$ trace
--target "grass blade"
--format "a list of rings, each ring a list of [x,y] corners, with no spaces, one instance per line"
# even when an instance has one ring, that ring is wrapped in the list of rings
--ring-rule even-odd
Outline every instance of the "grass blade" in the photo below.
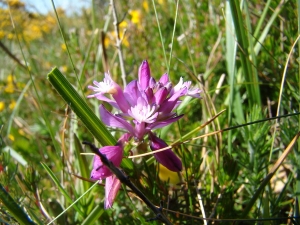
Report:
[[[41,162],[41,164],[53,181],[63,195],[70,204],[74,203],[73,202],[73,201],[66,191],[64,187],[62,186],[61,185],[59,181],[52,171],[51,170],[45,163]],[[82,216],[84,216],[83,212],[79,209],[77,205],[74,205],[74,209]]]
[[[254,49],[255,55],[258,55],[262,46],[262,44],[265,40],[269,33],[269,31],[272,25],[279,14],[280,13],[283,6],[284,1],[281,1],[274,11],[274,12],[268,21],[268,22],[265,27],[260,36],[258,39],[257,43],[255,45]],[[254,35],[255,39],[256,37],[256,32],[259,32],[256,30],[256,31]]]
[[[74,209],[75,208],[75,204],[83,197],[95,187],[100,181],[96,182],[84,193],[77,199],[73,202],[72,203],[69,207],[68,207],[60,214],[50,222],[46,225],[48,225],[52,223],[61,216],[69,209],[74,205]]]
[[[14,217],[21,225],[33,225],[35,224],[21,208],[14,200],[4,188],[0,183],[0,200],[2,203]]]
[[[83,154],[83,150],[80,142],[75,133],[74,135],[74,141],[76,158],[77,158],[79,165],[79,170],[82,177],[88,178],[90,175],[90,173],[88,169],[88,165],[89,165],[85,156],[81,155],[82,152]],[[90,183],[88,182],[83,182],[83,187],[85,192],[90,186]]]
[[[58,69],[54,68],[48,75],[48,79],[53,86],[56,90],[62,97],[65,101],[72,109],[75,113],[81,120],[83,123],[100,143],[101,145],[105,146],[110,145],[114,145],[116,142],[114,138],[106,128],[100,120],[93,112],[86,103],[79,95],[73,87]]]
[[[243,22],[244,20],[239,4],[239,0],[233,0],[228,2],[231,10],[231,13],[238,43],[239,47],[241,51],[240,57],[241,59],[242,68],[245,80],[247,83],[246,87],[249,99],[249,105],[252,109],[252,106],[256,105],[261,106],[261,102],[260,93],[258,82],[258,77],[254,75],[253,70],[253,68],[250,61],[249,44],[248,35]]]
[[[94,223],[104,212],[104,208],[98,204],[93,210],[86,218],[83,222],[82,225],[87,225],[94,224]]]

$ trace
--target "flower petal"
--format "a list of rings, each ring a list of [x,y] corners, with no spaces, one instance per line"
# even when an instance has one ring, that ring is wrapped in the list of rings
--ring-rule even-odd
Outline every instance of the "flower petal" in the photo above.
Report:
[[[128,133],[126,133],[122,135],[119,139],[117,143],[117,145],[122,146],[120,147],[124,147],[125,143],[129,141],[132,137],[132,134]]]
[[[113,94],[112,95],[113,99],[114,98],[122,112],[126,113],[130,107],[129,103],[127,101],[127,99],[126,99],[122,89],[119,87],[116,88],[117,91]]]
[[[157,161],[170,170],[174,172],[178,172],[182,170],[182,163],[181,161],[172,150],[169,149],[155,154],[154,153],[154,157],[155,157]]]
[[[160,112],[167,113],[168,113],[174,110],[176,105],[178,106],[179,105],[178,102],[180,97],[185,95],[187,92],[187,88],[184,88],[176,92],[168,99],[164,101],[161,105],[161,106],[158,111]]]
[[[113,175],[106,178],[105,189],[105,199],[104,208],[107,209],[112,207],[114,200],[116,196],[121,185],[121,183],[119,179],[114,175]]]
[[[155,105],[149,105],[145,99],[141,97],[137,100],[137,104],[134,106],[129,110],[128,109],[128,114],[136,121],[140,123],[144,122],[147,123],[151,123],[155,122],[158,115],[157,111],[156,113],[157,106]]]
[[[119,106],[115,101],[108,98],[104,95],[100,93],[97,93],[92,95],[86,96],[89,98],[95,97],[99,100],[109,103],[110,105],[119,110],[120,110]]]
[[[99,151],[106,156],[106,158],[112,162],[113,162],[114,165],[118,167],[120,164],[122,160],[123,154],[123,147],[119,146],[105,146],[99,149]],[[107,177],[112,175],[111,171],[104,165],[103,164],[99,156],[95,155],[94,157],[93,164],[93,169],[91,173],[91,178],[97,180],[101,180]]]
[[[200,89],[193,87],[189,89],[187,94],[185,95],[190,96],[196,98],[201,98],[200,94],[202,91]]]
[[[147,88],[144,92],[145,95],[147,100],[148,104],[152,104],[154,99],[153,89],[151,88]]]
[[[109,73],[105,73],[105,77],[104,77],[103,81],[99,82],[95,81],[93,81],[93,84],[96,86],[89,86],[87,87],[97,93],[101,93],[103,94],[107,93],[112,94],[116,92],[117,91],[116,88],[118,87],[120,88],[118,84],[113,81]]]
[[[183,113],[182,115],[169,119],[163,121],[159,121],[152,124],[150,124],[147,126],[147,130],[150,130],[164,127],[172,123],[177,121],[178,120],[182,117],[183,117]]]
[[[154,78],[152,77],[150,77],[149,86],[151,88],[155,88],[156,84],[157,84]]]
[[[159,81],[162,85],[163,84],[164,87],[169,81],[169,77],[167,73],[166,73],[162,75]]]
[[[134,134],[134,129],[131,124],[127,122],[127,121],[120,117],[118,117],[112,114],[108,111],[107,110],[103,105],[100,105],[99,109],[101,118],[104,124],[105,124],[108,126],[115,127],[127,130],[129,133]]]
[[[97,180],[101,180],[106,178],[108,176],[112,175],[108,168],[105,166],[103,164],[99,156],[95,155],[94,157],[93,164],[93,168],[91,172],[91,179]]]
[[[168,88],[162,87],[164,88],[161,88],[156,92],[154,96],[155,98],[155,102],[158,106],[159,105],[165,100],[169,93],[167,89]]]
[[[154,154],[154,158],[155,157],[157,161],[170,170],[176,172],[178,172],[182,170],[182,165],[181,161],[171,149],[167,149],[167,150],[160,152]],[[150,144],[150,148],[153,150],[157,150],[163,148],[168,147],[168,146],[163,140],[159,138],[154,134],[150,132],[149,134]]]
[[[135,137],[139,140],[143,140],[144,135],[148,132],[146,129],[145,123],[144,122],[140,123],[136,122],[135,129]]]
[[[141,93],[140,93],[137,80],[133,80],[125,87],[124,91],[124,95],[127,100],[131,106],[137,105],[136,104],[136,102],[139,97],[141,97]]]
[[[147,60],[144,60],[141,65],[139,69],[138,75],[138,79],[139,83],[141,86],[142,90],[144,90],[149,86],[150,76],[151,78],[150,68],[148,63]]]

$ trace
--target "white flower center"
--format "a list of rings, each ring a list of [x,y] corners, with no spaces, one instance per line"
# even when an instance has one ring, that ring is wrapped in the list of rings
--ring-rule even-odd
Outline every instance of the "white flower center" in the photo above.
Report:
[[[141,105],[139,104],[133,107],[128,111],[129,115],[133,117],[137,122],[141,123],[143,122],[148,123],[152,123],[156,120],[158,113],[156,112],[155,114],[156,106],[152,106],[152,107],[149,105]]]

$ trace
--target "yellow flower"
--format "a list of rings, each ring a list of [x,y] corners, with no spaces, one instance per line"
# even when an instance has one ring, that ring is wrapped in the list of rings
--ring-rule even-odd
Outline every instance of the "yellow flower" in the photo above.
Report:
[[[116,44],[116,34],[114,31],[112,32],[107,33],[107,36],[105,36],[104,44],[106,48],[107,47],[110,45],[112,45],[112,46]],[[127,38],[128,37],[124,36],[124,32],[121,31],[119,35],[120,35],[120,39],[122,40],[122,45],[126,47],[129,47],[129,43]]]
[[[132,18],[131,17],[131,22],[135,24],[139,24],[141,21],[141,16],[142,18],[141,13],[139,10],[132,10],[128,13],[130,14]]]
[[[5,103],[1,101],[0,104],[0,112],[4,110],[5,108]]]
[[[111,44],[111,42],[110,38],[108,38],[105,34],[104,42],[104,46],[107,47]]]
[[[7,84],[4,90],[6,93],[14,93],[14,84],[11,82]]]
[[[129,47],[129,43],[127,37],[123,35],[125,35],[124,32],[120,32],[120,38],[122,41],[122,43],[125,47]]]
[[[137,26],[139,30],[140,29],[143,29],[142,22],[142,15],[141,10],[130,10],[129,13],[131,16],[131,22]]]
[[[66,65],[64,65],[60,67],[61,71],[64,73],[66,73],[68,70],[68,66]]]
[[[17,86],[19,89],[23,89],[25,86],[25,84],[20,82],[19,83],[18,81]]]
[[[9,0],[8,3],[10,5],[10,9],[2,9],[0,6],[0,38],[5,38],[15,40],[17,38],[14,33],[11,23],[10,14],[12,14],[14,21],[17,27],[18,33],[18,38],[23,38],[27,41],[31,41],[42,38],[46,34],[52,31],[52,30],[56,25],[56,21],[55,17],[51,14],[43,15],[35,13],[29,13],[26,8],[25,4],[21,1],[17,0]]]
[[[10,33],[7,35],[8,39],[13,39],[14,38],[14,34],[12,33]]]
[[[9,134],[8,137],[11,141],[14,141],[15,139],[13,135]]]
[[[14,93],[14,89],[15,89],[13,81],[14,81],[14,76],[12,75],[8,75],[7,78],[7,84],[4,90],[6,93]]]
[[[9,109],[12,110],[15,108],[16,103],[13,99],[12,101],[9,105]]]
[[[9,76],[8,74],[7,81],[8,83],[12,83],[14,80],[14,76],[10,74]]]
[[[159,164],[159,177],[161,181],[164,181],[169,183],[170,185],[174,186],[180,183],[181,183],[181,177],[180,173],[171,171],[165,167],[163,165]]]
[[[66,49],[66,44],[64,43],[62,44],[61,45],[61,49],[64,51],[66,51],[67,47]]]
[[[119,25],[119,28],[123,28],[123,29],[127,28],[128,24],[124,19]]]
[[[2,30],[0,30],[0,39],[1,39],[5,36],[5,32]]]
[[[50,14],[48,14],[46,18],[46,23],[48,24],[55,25],[56,24],[56,20],[54,16]]]
[[[23,136],[25,136],[25,134],[24,130],[20,129],[18,129],[18,133]]]
[[[149,10],[149,8],[148,1],[146,1],[144,0],[142,4],[145,11],[148,12]]]

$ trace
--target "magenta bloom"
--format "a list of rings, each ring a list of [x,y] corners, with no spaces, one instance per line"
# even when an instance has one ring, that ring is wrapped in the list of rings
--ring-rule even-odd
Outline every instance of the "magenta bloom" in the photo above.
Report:
[[[107,110],[102,104],[100,107],[100,114],[103,122],[108,126],[124,129],[137,139],[142,140],[144,136],[154,129],[161,128],[180,119],[183,115],[177,115],[175,110],[182,102],[178,99],[183,96],[190,96],[200,98],[200,90],[197,88],[190,88],[191,82],[183,82],[182,77],[177,85],[173,87],[167,74],[162,75],[158,82],[151,76],[150,69],[147,61],[143,61],[139,69],[138,80],[132,80],[122,91],[121,87],[112,80],[109,74],[105,74],[105,79],[101,82],[93,82],[94,86],[89,86],[88,88],[93,90],[95,93],[87,97],[95,97],[100,100],[105,101],[121,112],[114,115]],[[113,100],[107,97],[107,93],[111,95]]]
[[[182,165],[181,161],[170,148],[161,152],[155,153],[154,156],[155,157],[157,161],[170,170],[176,172],[178,172],[182,170]],[[156,150],[164,148],[169,146],[164,142],[164,141],[151,132],[149,134],[150,146],[151,150],[155,151]]]
[[[123,147],[121,146],[115,145],[117,146],[106,146],[99,149],[99,153],[100,152],[106,156],[108,160],[109,160],[117,167],[119,167],[122,160],[123,154]],[[93,169],[91,173],[91,178],[97,180],[101,180],[113,175],[109,169],[104,165],[103,164],[99,156],[95,155],[94,157],[93,164]]]
[[[110,208],[111,208],[114,200],[120,187],[121,183],[115,175],[104,165],[103,164],[99,156],[95,155],[94,158],[93,164],[93,168],[91,174],[91,179],[97,180],[101,180],[106,179],[105,184],[105,201],[104,205],[105,209]],[[123,147],[125,143],[126,142],[130,139],[131,135],[126,133],[119,139],[117,144],[114,146],[106,146],[99,149],[100,152],[105,155],[107,159],[111,161],[116,167],[119,167],[121,163],[123,155]]]

